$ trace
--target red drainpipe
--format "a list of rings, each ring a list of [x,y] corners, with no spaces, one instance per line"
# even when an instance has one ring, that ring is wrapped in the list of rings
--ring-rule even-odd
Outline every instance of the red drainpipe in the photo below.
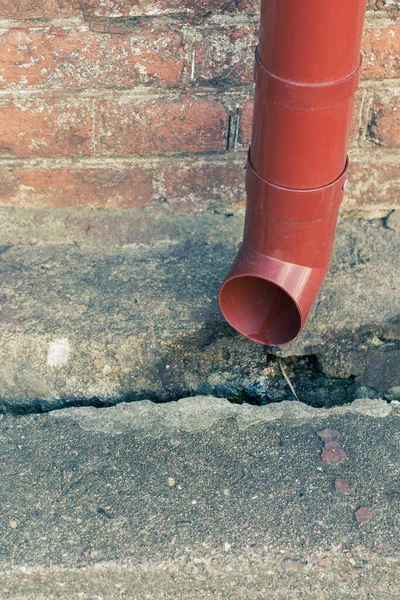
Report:
[[[256,87],[251,148],[248,157],[246,176],[247,203],[243,244],[220,290],[219,301],[224,316],[237,331],[253,341],[267,345],[281,345],[292,341],[300,334],[330,265],[338,211],[347,183],[347,148],[354,95],[358,86],[360,69],[360,50],[366,0],[263,0],[259,45],[256,51],[255,72]]]

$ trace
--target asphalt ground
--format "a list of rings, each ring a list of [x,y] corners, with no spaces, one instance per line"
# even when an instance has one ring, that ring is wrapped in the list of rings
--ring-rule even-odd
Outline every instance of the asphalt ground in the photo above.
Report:
[[[400,599],[400,405],[379,400],[363,400],[335,409],[314,409],[297,402],[283,402],[262,407],[234,405],[223,399],[198,397],[161,405],[146,401],[106,408],[72,408],[39,415],[4,416],[0,422],[0,540],[0,599],[66,599],[220,599],[297,598],[322,599]],[[318,434],[326,430],[340,445],[341,453],[323,453],[328,447]]]

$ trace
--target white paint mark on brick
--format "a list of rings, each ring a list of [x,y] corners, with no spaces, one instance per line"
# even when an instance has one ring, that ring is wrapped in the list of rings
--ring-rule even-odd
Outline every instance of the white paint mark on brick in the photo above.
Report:
[[[68,338],[61,338],[48,344],[48,348],[47,365],[53,367],[59,367],[63,366],[67,364],[69,359],[70,347]]]
[[[191,66],[191,81],[194,81],[195,79],[196,60],[196,48],[194,45],[192,53]]]

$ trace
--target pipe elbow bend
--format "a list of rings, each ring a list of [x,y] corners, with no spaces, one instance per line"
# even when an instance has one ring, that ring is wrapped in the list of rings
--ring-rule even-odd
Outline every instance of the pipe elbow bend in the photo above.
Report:
[[[294,340],[300,335],[309,312],[324,280],[327,270],[298,265],[267,256],[242,246],[230,271],[221,287],[219,294],[219,301],[222,312],[229,324],[241,334],[253,341],[268,346],[281,346]]]
[[[253,341],[269,346],[278,346],[286,344],[297,338],[300,334],[330,266],[338,213],[347,179],[347,165],[339,178],[329,185],[309,190],[295,190],[281,187],[265,180],[256,172],[249,156],[246,177],[247,203],[243,243],[229,272],[220,289],[219,301],[222,312],[227,321],[240,333]]]

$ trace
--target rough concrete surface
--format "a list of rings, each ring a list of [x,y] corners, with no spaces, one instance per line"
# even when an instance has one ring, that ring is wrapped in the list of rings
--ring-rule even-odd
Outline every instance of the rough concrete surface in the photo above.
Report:
[[[108,408],[74,408],[37,415],[4,415],[0,422],[0,599],[5,600],[197,599],[246,600],[305,598],[311,600],[363,599],[395,600],[400,598],[400,403],[366,398],[346,407],[315,409],[293,401],[265,406],[235,406],[223,399],[198,397],[167,405],[140,402]],[[347,459],[339,465],[322,461],[321,430],[340,437]],[[361,507],[372,518],[360,525],[355,517]],[[338,479],[346,493],[336,491]]]
[[[281,349],[266,349],[242,338],[224,322],[217,304],[218,289],[241,241],[243,218],[239,215],[220,214],[176,215],[163,207],[134,212],[80,211],[53,211],[3,209],[0,230],[0,362],[0,410],[47,410],[77,404],[101,405],[147,398],[163,401],[199,394],[209,394],[257,404],[294,397],[288,379],[299,399],[318,407],[346,403],[359,396],[400,398],[399,363],[399,317],[400,243],[395,212],[386,220],[366,221],[346,217],[339,224],[333,265],[301,339]]]

